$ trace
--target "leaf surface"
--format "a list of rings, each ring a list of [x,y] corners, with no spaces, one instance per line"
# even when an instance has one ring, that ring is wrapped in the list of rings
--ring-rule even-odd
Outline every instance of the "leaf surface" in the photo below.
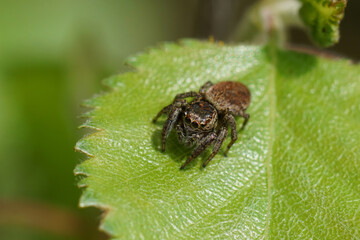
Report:
[[[345,60],[330,60],[293,52],[273,50],[267,47],[243,46],[222,46],[212,43],[187,40],[179,44],[167,43],[160,49],[151,49],[146,53],[129,59],[129,63],[137,70],[113,77],[105,81],[113,90],[85,102],[94,109],[86,115],[89,119],[83,126],[99,130],[77,142],[76,148],[91,157],[77,166],[74,173],[87,176],[79,182],[79,186],[85,187],[79,206],[96,206],[107,210],[101,228],[112,235],[114,239],[299,239],[354,239],[359,236],[360,222],[360,178],[358,173],[360,165],[360,103],[360,67]],[[228,157],[223,156],[224,147],[204,170],[201,166],[209,152],[199,157],[183,172],[179,168],[192,151],[179,144],[175,133],[170,135],[166,152],[160,152],[160,137],[165,115],[158,125],[150,121],[161,108],[169,104],[177,93],[196,90],[207,81],[218,82],[231,79],[246,84],[252,92],[252,101],[248,112],[252,115],[244,132],[238,132],[239,139],[230,150]],[[239,127],[243,120],[237,119]]]

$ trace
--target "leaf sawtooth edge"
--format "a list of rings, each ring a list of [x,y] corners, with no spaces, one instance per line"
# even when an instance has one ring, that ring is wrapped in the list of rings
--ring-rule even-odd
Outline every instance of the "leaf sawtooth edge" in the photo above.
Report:
[[[94,132],[85,135],[75,145],[74,150],[83,154],[87,157],[86,159],[77,164],[73,172],[75,176],[79,176],[80,178],[77,183],[78,188],[83,190],[80,197],[79,204],[79,208],[94,207],[100,209],[102,212],[99,228],[101,231],[113,238],[117,238],[116,234],[105,224],[109,215],[113,211],[114,207],[104,203],[100,199],[96,199],[90,192],[92,187],[86,183],[86,179],[92,176],[91,172],[84,167],[84,163],[91,161],[96,161],[96,155],[91,153],[91,151],[83,144],[85,141],[94,137],[98,137],[105,129],[93,124],[92,119],[94,117],[94,113],[97,108],[101,108],[101,104],[97,102],[98,99],[111,93],[122,87],[121,80],[129,74],[139,74],[142,72],[141,65],[139,61],[142,57],[150,55],[154,52],[171,50],[170,49],[198,45],[204,46],[204,43],[215,45],[212,39],[208,41],[202,41],[190,39],[181,39],[176,42],[169,42],[161,43],[156,47],[150,47],[141,52],[140,52],[129,57],[125,60],[124,65],[128,67],[127,71],[110,77],[102,81],[102,83],[107,89],[106,91],[96,94],[89,99],[84,101],[80,106],[91,109],[79,116],[86,119],[84,123],[79,126],[79,128],[89,129]],[[217,46],[222,47],[224,42],[216,42]]]

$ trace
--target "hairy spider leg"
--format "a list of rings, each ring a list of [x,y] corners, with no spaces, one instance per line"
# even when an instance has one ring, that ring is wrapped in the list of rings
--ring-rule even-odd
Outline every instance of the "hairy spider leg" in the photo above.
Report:
[[[162,114],[168,114],[173,106],[173,104],[171,104],[165,107],[156,115],[152,121],[155,123]]]
[[[194,150],[191,155],[181,167],[180,169],[182,170],[183,169],[194,159],[202,153],[206,148],[210,146],[217,137],[216,133],[215,132],[211,132],[213,133],[208,134],[200,143]]]
[[[200,91],[199,89],[200,94],[205,94],[206,90],[212,86],[214,84],[210,81],[206,82],[200,89]]]
[[[190,147],[192,144],[191,140],[188,139],[184,134],[184,128],[181,123],[177,122],[175,126],[175,128],[177,132],[179,141],[182,143],[183,143],[188,147]]]
[[[245,127],[250,117],[250,114],[243,112],[241,112],[240,116],[244,118],[245,119],[240,130],[243,130]]]
[[[237,137],[236,122],[234,116],[228,113],[225,118],[226,120],[226,125],[229,124],[231,128],[231,140],[227,147],[226,152],[225,150],[224,154],[226,157],[229,150],[234,143],[237,139]]]
[[[166,145],[166,141],[180,114],[183,110],[182,108],[186,106],[188,104],[186,100],[182,99],[178,99],[171,105],[172,107],[169,114],[167,119],[163,127],[162,134],[162,151],[165,151]]]
[[[180,99],[183,99],[189,97],[201,97],[201,95],[193,91],[189,92],[183,93],[180,94],[177,94],[173,101],[173,103],[165,107],[154,117],[153,122],[155,123],[162,114],[168,114],[171,110],[175,102],[176,102]]]
[[[223,126],[219,133],[215,141],[212,153],[211,154],[205,162],[203,163],[203,167],[207,167],[206,166],[213,158],[218,152],[220,149],[223,143],[223,142],[226,138],[228,134],[227,126],[224,127]]]
[[[192,91],[188,92],[182,93],[176,95],[174,101],[174,102],[179,99],[182,99],[190,97],[201,97],[201,95],[199,93]]]

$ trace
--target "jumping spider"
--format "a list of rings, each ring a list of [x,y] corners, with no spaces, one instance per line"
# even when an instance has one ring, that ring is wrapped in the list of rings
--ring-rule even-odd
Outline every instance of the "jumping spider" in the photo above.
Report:
[[[230,124],[231,130],[231,142],[229,143],[225,152],[225,157],[233,144],[237,139],[237,135],[235,117],[240,116],[245,119],[241,129],[244,129],[249,119],[250,115],[245,112],[250,103],[250,92],[246,86],[238,82],[227,81],[214,84],[210,82],[205,83],[197,93],[193,91],[179,94],[177,94],[172,104],[165,107],[159,112],[153,120],[154,123],[163,114],[168,114],[168,117],[163,127],[162,134],[162,151],[165,151],[166,141],[173,127],[175,127],[179,140],[188,147],[196,145],[191,155],[181,167],[182,169],[211,145],[214,144],[213,150],[211,154],[203,164],[204,168],[218,152],[223,142],[228,134],[228,127]],[[189,103],[184,99],[190,97],[194,99]]]

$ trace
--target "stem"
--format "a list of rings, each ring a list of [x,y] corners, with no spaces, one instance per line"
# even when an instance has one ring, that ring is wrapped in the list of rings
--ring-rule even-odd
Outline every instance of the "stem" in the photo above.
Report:
[[[285,44],[287,37],[286,31],[289,26],[302,26],[302,22],[298,13],[301,5],[298,0],[263,0],[253,5],[253,6],[244,17],[236,31],[233,35],[232,40],[240,41],[244,41],[261,44],[269,43],[281,46]]]

